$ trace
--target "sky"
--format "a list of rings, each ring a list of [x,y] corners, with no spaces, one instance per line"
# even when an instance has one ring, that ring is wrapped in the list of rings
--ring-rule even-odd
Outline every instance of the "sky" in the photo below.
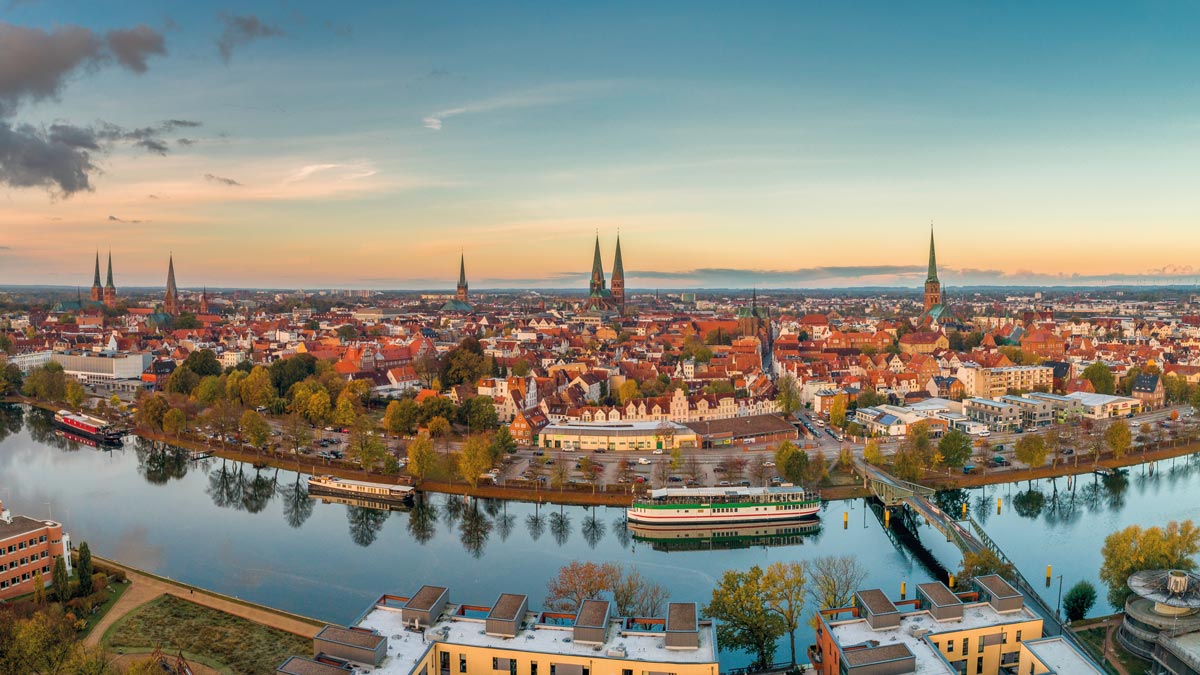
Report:
[[[930,225],[936,229],[941,279],[946,284],[1196,283],[1200,278],[1200,41],[1195,40],[1200,4],[1192,2],[982,3],[534,2],[241,2],[0,0],[0,284],[91,285],[93,255],[112,253],[116,286],[162,285],[172,253],[180,287],[432,289],[453,287],[462,253],[472,288],[585,288],[597,235],[607,269],[619,234],[630,288],[909,286],[923,282]]]

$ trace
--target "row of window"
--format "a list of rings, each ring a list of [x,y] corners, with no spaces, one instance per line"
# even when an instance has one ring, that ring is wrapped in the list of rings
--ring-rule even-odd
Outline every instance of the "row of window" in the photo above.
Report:
[[[48,551],[42,550],[39,555],[35,555],[28,557],[23,557],[18,560],[14,560],[10,563],[0,563],[0,572],[4,572],[11,568],[14,569],[19,566],[34,563],[40,559],[48,558]]]
[[[492,657],[492,672],[507,672],[511,675],[517,675],[517,660],[512,658]],[[591,675],[591,669],[587,666],[583,666],[572,664],[563,664],[561,671],[570,675]],[[444,673],[449,673],[451,657],[449,652],[440,652],[439,657],[440,670]],[[457,673],[467,673],[467,654],[459,653]],[[530,661],[529,675],[539,675],[539,661]],[[559,664],[549,663],[549,675],[559,675],[560,670]],[[639,675],[675,675],[675,673],[668,673],[645,671],[641,671]],[[621,675],[634,675],[634,671],[630,669],[621,669]]]
[[[961,653],[965,655],[969,652],[969,638],[965,637],[961,639]],[[955,640],[951,639],[946,642],[946,651],[949,655],[955,653]],[[977,653],[983,653],[985,648],[984,640],[981,635],[977,642]],[[1007,644],[1009,637],[1008,631],[1002,631],[1002,644]],[[1022,631],[1018,629],[1015,633],[1015,641],[1019,643],[1022,637]]]
[[[0,590],[4,590],[12,586],[16,586],[21,583],[28,581],[33,578],[35,572],[25,572],[20,575],[14,575],[9,579],[0,579]],[[50,568],[48,565],[42,567],[41,571],[44,576],[50,574]]]
[[[15,544],[11,544],[8,546],[6,551],[0,548],[0,552],[5,552],[9,554],[34,546],[39,543],[44,543],[48,540],[46,535],[42,535],[36,538],[31,538],[25,541],[21,541]]]

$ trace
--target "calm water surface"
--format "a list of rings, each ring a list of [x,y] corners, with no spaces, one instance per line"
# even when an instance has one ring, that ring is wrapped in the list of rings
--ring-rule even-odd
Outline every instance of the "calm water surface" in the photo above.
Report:
[[[102,451],[57,436],[47,412],[0,405],[0,501],[18,513],[63,521],[76,543],[86,540],[96,553],[182,581],[339,624],[351,621],[382,593],[409,594],[425,582],[449,586],[452,600],[488,604],[502,591],[529,594],[532,606],[541,606],[547,580],[565,563],[577,559],[630,564],[668,589],[673,600],[705,602],[723,570],[837,554],[854,554],[870,572],[865,584],[897,596],[901,580],[912,586],[934,578],[931,569],[886,531],[862,499],[827,503],[820,524],[807,531],[695,549],[686,542],[659,543],[638,540],[625,527],[623,509],[566,507],[432,495],[411,511],[393,512],[320,501],[307,496],[303,474],[214,459],[192,462],[133,438],[122,450]],[[1131,523],[1147,524],[1200,516],[1200,473],[1187,458],[1133,470],[1126,480],[1106,481],[1087,476],[1068,489],[1065,478],[941,494],[942,506],[956,510],[962,499],[1030,580],[1043,580],[1046,563],[1064,575],[1066,587],[1083,577],[1096,581],[1101,541],[1108,532]],[[958,567],[959,552],[929,527],[917,528],[923,546],[946,567]],[[745,664],[744,655],[722,654],[725,668]],[[813,637],[806,625],[797,633],[797,645],[808,645]],[[996,496],[1004,498],[1001,513],[996,515]],[[842,513],[849,513],[849,527],[843,527]],[[776,658],[787,656],[783,642]],[[1052,603],[1057,585],[1047,593]]]

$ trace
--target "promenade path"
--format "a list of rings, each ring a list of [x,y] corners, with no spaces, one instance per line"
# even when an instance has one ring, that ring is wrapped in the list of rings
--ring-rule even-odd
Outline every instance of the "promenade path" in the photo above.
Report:
[[[131,585],[128,589],[93,629],[85,641],[90,645],[98,645],[106,630],[122,617],[146,603],[164,594],[168,594],[267,626],[308,638],[313,637],[324,624],[316,620],[290,614],[251,604],[246,604],[227,597],[146,574],[123,565],[96,557],[96,562],[124,570]]]

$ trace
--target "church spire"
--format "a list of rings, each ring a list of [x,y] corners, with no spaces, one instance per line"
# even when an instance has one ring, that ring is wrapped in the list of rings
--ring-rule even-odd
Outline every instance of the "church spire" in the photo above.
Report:
[[[602,264],[598,233],[595,242],[593,264],[590,282],[590,291],[591,295],[596,296],[601,294],[605,287],[605,279]]]
[[[169,265],[166,291],[163,304],[164,312],[169,315],[177,315],[179,311],[178,297],[173,264],[173,253],[169,259]]]
[[[111,250],[108,254],[107,277],[106,288],[112,289],[115,288],[113,277]]]
[[[933,228],[931,223],[929,255],[928,264],[927,282],[934,281],[938,281]]]
[[[468,284],[465,272],[465,254],[460,254],[460,274],[456,290],[457,290],[456,296],[458,301],[465,303],[467,301],[468,291]]]
[[[619,233],[617,236],[613,270],[610,282],[610,286],[612,298],[617,310],[623,315],[625,311],[625,286],[623,264]]]
[[[101,279],[99,261],[98,251],[96,253],[95,262],[93,288],[99,288],[101,285]]]

